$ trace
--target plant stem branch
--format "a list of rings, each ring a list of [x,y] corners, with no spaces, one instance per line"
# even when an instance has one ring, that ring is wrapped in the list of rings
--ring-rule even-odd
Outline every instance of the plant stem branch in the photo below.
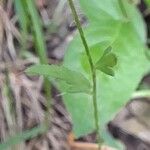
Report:
[[[85,50],[89,63],[91,71],[92,76],[93,88],[92,86],[93,90],[92,93],[93,103],[94,111],[95,125],[96,129],[97,137],[98,142],[100,143],[99,128],[99,124],[98,111],[97,98],[97,94],[96,90],[97,92],[96,76],[96,70],[94,66],[94,64],[92,58],[90,54],[90,50],[85,37],[80,21],[78,16],[74,5],[73,0],[68,0],[70,7],[76,23],[81,39],[83,44],[85,48]]]
[[[122,13],[127,20],[128,16],[126,10],[124,6],[124,4],[122,0],[118,0],[119,5],[122,12]]]
[[[148,99],[150,96],[150,90],[149,89],[147,90],[143,90],[135,91],[132,96],[133,100],[135,98],[147,97]]]

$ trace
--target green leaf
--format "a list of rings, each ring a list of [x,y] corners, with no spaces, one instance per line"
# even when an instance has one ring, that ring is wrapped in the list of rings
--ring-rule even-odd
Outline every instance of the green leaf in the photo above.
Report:
[[[34,65],[36,66],[32,66],[25,71],[31,75],[43,75],[45,77],[49,77],[50,79],[54,79],[58,81],[59,83],[59,85],[64,86],[65,92],[76,93],[76,92],[80,92],[91,93],[91,86],[89,82],[82,74],[75,71],[70,70],[62,66],[52,65]]]
[[[114,67],[117,63],[117,58],[115,54],[113,53],[111,53],[111,49],[113,48],[110,47],[105,50],[103,55],[97,63],[97,67],[99,67],[101,64],[101,66],[105,66]]]
[[[114,71],[112,71],[114,70],[109,67],[105,67],[107,66],[103,67],[100,67],[99,70],[108,75],[113,76],[115,75]]]
[[[148,7],[150,7],[150,0],[144,0]]]
[[[97,62],[102,55],[107,46],[111,46],[118,59],[117,64],[115,67],[115,77],[108,76],[98,71],[97,78],[97,83],[98,87],[97,92],[100,122],[102,133],[106,133],[106,128],[105,126],[108,121],[112,119],[118,110],[130,99],[132,94],[137,87],[143,76],[147,71],[150,65],[147,60],[144,53],[144,45],[146,42],[146,36],[145,25],[138,10],[131,4],[124,0],[124,5],[129,19],[128,23],[124,21],[124,17],[118,3],[118,0],[91,0],[80,0],[81,6],[86,15],[89,20],[89,26],[84,29],[88,44],[91,48],[95,47],[96,51],[91,51],[92,57]],[[68,94],[63,96],[66,106],[68,110],[71,114],[74,126],[73,129],[77,137],[91,132],[95,129],[94,120],[93,107],[93,103],[90,96],[81,93],[79,94],[73,94],[75,95]],[[80,71],[83,74],[90,79],[89,72],[84,68],[85,64],[89,69],[87,58],[83,59],[84,48],[81,41],[78,35],[71,43],[69,46],[64,59],[64,66]],[[105,47],[99,48],[101,44],[103,45],[105,41],[108,43]],[[107,143],[107,139],[103,136],[105,134],[100,134],[104,139]],[[61,89],[63,93],[63,86]],[[84,60],[84,67],[83,65]]]
[[[114,70],[113,72],[112,67],[114,67],[117,63],[117,59],[116,55],[111,52],[112,47],[111,49],[110,45],[104,52],[103,56],[99,59],[95,66],[96,68],[97,69],[105,73],[106,74],[113,76],[114,76]]]
[[[91,55],[93,59],[93,63],[96,64],[98,62],[99,58],[101,58],[104,54],[105,53],[104,49],[110,50],[108,49],[107,49],[109,42],[110,41],[103,41],[105,42],[101,42],[94,45],[90,47]],[[82,66],[87,73],[90,74],[91,72],[91,70],[89,66],[89,62],[87,60],[87,56],[85,52],[82,52],[81,55],[80,59]]]
[[[107,48],[106,49],[103,54],[103,57],[110,53],[112,51],[112,47],[110,46]]]

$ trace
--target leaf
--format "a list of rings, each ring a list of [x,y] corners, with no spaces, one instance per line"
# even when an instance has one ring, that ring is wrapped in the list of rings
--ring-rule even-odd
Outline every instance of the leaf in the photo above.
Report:
[[[100,70],[106,74],[112,76],[116,75],[115,74],[113,70],[114,69],[112,69],[109,67],[102,67],[98,70]]]
[[[132,94],[137,87],[143,76],[147,71],[150,65],[147,60],[144,54],[144,45],[146,42],[146,35],[145,26],[140,14],[134,5],[128,3],[127,0],[124,0],[124,5],[129,19],[128,23],[124,21],[124,16],[123,16],[117,0],[91,0],[80,0],[81,6],[82,9],[89,20],[89,26],[84,29],[85,34],[88,44],[90,48],[95,47],[94,49],[100,49],[98,50],[90,51],[93,59],[97,62],[100,57],[103,53],[105,49],[109,46],[113,47],[113,51],[116,55],[118,60],[117,62],[117,66],[115,66],[115,77],[107,76],[98,72],[97,77],[97,83],[98,87],[97,92],[100,121],[101,131],[100,135],[104,138],[105,142],[107,142],[106,134],[108,135],[105,127],[107,122],[112,119],[118,110],[130,99]],[[66,106],[72,117],[74,127],[73,129],[77,137],[90,133],[95,129],[94,121],[93,106],[92,101],[90,95],[78,94],[73,95],[69,94],[63,96]],[[68,68],[73,68],[79,71],[83,74],[90,79],[89,74],[85,69],[85,64],[87,69],[89,66],[87,58],[83,59],[84,48],[81,41],[79,36],[76,36],[69,46],[64,59],[64,65]],[[99,48],[105,41],[108,43],[105,47]],[[63,87],[61,87],[62,93],[63,91]],[[83,62],[84,60],[84,65],[83,67]]]
[[[94,45],[90,47],[90,49],[91,53],[90,53],[93,59],[93,63],[96,64],[98,62],[99,58],[101,58],[104,54],[105,53],[104,49],[110,50],[106,48],[109,46],[107,46],[109,43],[109,41],[103,41],[105,42],[101,42]],[[87,73],[90,74],[91,72],[91,68],[90,70],[89,64],[87,60],[87,56],[85,52],[82,52],[81,55],[80,59],[82,66]]]
[[[144,0],[148,7],[150,7],[150,0]]]
[[[66,93],[67,92],[73,93],[80,92],[91,93],[91,86],[89,82],[82,74],[75,71],[70,70],[62,66],[52,65],[36,65],[27,69],[26,72],[30,74],[31,75],[43,75],[45,77],[49,77],[50,79],[54,79],[58,81],[59,83],[59,85],[63,85]]]
[[[97,67],[99,67],[101,64],[101,66],[105,66],[105,65],[110,67],[114,67],[117,63],[117,58],[115,54],[111,52],[111,49],[113,48],[110,47],[105,50],[103,55],[97,63]]]
[[[103,56],[99,59],[95,66],[96,68],[97,69],[105,73],[106,74],[113,76],[114,76],[114,71],[112,69],[117,63],[117,59],[116,55],[111,52],[112,47],[111,49],[110,45],[104,52]]]
[[[110,46],[107,48],[106,49],[103,54],[103,57],[110,53],[112,51],[112,47]]]

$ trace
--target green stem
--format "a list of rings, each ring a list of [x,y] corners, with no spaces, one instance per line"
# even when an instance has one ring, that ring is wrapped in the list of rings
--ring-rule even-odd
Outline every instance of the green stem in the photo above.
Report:
[[[127,19],[128,17],[126,10],[124,6],[124,4],[122,0],[118,0],[119,5],[122,12],[125,18]]]
[[[29,12],[31,18],[31,22],[33,26],[34,32],[34,36],[35,44],[39,58],[40,58],[40,63],[44,64],[48,64],[48,61],[46,53],[46,47],[43,33],[42,28],[42,27],[39,17],[36,7],[35,0],[27,0],[26,2],[27,2],[28,13]],[[46,102],[47,111],[45,113],[45,122],[47,125],[48,128],[49,126],[49,120],[50,122],[49,116],[51,115],[49,115],[51,108],[51,95],[50,90],[51,92],[51,86],[48,80],[49,79],[44,79],[44,89],[46,97],[47,103]]]
[[[132,96],[132,98],[138,98],[145,97],[149,98],[150,96],[150,90],[149,89],[147,90],[143,90],[135,91]]]
[[[74,4],[72,0],[68,0],[70,7],[72,11],[72,13],[74,17],[79,33],[83,44],[85,48],[86,53],[90,66],[92,76],[93,88],[92,94],[93,102],[94,111],[95,125],[96,129],[97,137],[98,142],[100,143],[99,128],[98,110],[97,101],[97,95],[96,90],[97,92],[96,88],[97,90],[96,77],[96,70],[94,66],[94,64],[92,58],[90,54],[90,50],[87,43],[82,27],[77,14]]]

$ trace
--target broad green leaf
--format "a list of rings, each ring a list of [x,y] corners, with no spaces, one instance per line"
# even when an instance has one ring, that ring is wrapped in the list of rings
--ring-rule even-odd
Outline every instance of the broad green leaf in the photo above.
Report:
[[[25,71],[31,75],[43,75],[45,77],[49,77],[50,79],[54,79],[58,81],[60,85],[64,86],[65,92],[76,93],[76,92],[80,92],[91,93],[91,87],[89,82],[82,74],[75,71],[70,70],[62,66],[52,65],[34,65],[36,66],[32,66]]]
[[[117,59],[116,55],[111,52],[111,49],[113,48],[109,47],[104,51],[104,52],[103,56],[99,59],[95,66],[96,68],[97,69],[105,73],[106,74],[113,76],[114,76],[114,72],[112,68],[113,67],[117,64]]]
[[[88,0],[89,1],[83,0],[81,0],[80,3],[83,10],[88,18],[89,18],[90,24],[94,24],[95,28],[98,24],[100,28],[101,27],[105,27],[106,23],[107,25],[107,27],[113,27],[110,29],[115,30],[114,25],[114,20],[115,22],[118,21],[124,23],[126,23],[124,19],[124,16],[118,2],[118,0],[111,0],[111,3],[110,0],[93,0],[92,3]],[[133,26],[133,30],[137,32],[138,35],[145,44],[146,42],[146,38],[145,25],[142,19],[140,12],[138,11],[137,10],[135,6],[128,2],[128,0],[122,0],[123,3],[128,16],[129,21],[132,26]],[[137,16],[139,17],[135,17],[135,15]],[[107,30],[106,33],[108,32]],[[140,30],[139,28],[140,26]]]
[[[114,68],[115,72],[115,77],[108,76],[98,71],[97,78],[97,83],[98,87],[97,92],[99,112],[101,131],[101,135],[107,143],[106,134],[106,123],[113,118],[116,113],[130,98],[132,94],[137,87],[144,74],[146,73],[150,65],[147,60],[144,53],[144,45],[146,42],[146,37],[145,26],[140,14],[134,5],[133,5],[126,0],[124,0],[124,6],[126,10],[128,16],[129,22],[125,21],[117,0],[91,0],[80,0],[81,7],[89,20],[89,26],[84,29],[88,44],[91,48],[95,47],[97,55],[92,55],[92,59],[93,58],[97,60],[93,62],[97,62],[102,55],[105,49],[109,46],[113,47],[113,52],[117,56],[118,60],[117,64]],[[74,126],[74,132],[77,137],[91,132],[95,129],[94,122],[93,107],[93,103],[90,96],[81,93],[79,94],[73,94],[75,95],[68,94],[63,97],[68,110],[71,114]],[[83,56],[84,48],[81,41],[78,35],[71,43],[69,46],[64,59],[64,66],[80,71],[85,76],[90,79],[89,72],[85,68],[85,64],[88,68],[88,63],[87,58]],[[100,48],[95,45],[103,45],[104,42],[107,42],[108,44],[101,48]],[[61,89],[63,93],[63,85]],[[91,53],[96,52],[91,50]]]

